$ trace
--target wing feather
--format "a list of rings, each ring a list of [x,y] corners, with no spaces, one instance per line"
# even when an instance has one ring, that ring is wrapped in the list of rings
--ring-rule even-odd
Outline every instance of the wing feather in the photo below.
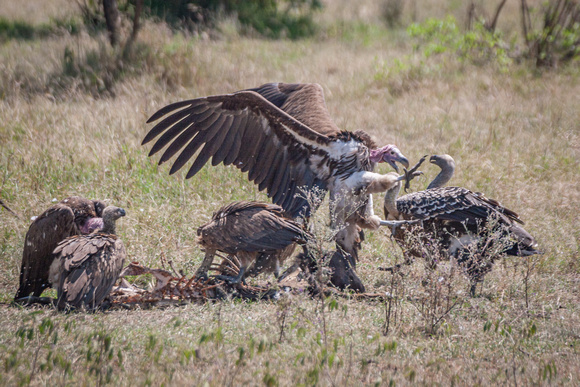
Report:
[[[20,285],[15,298],[25,297],[33,293],[34,296],[40,296],[43,290],[49,286],[49,268],[53,261],[53,257],[52,252],[60,241],[78,232],[74,224],[75,215],[71,208],[62,204],[57,204],[46,211],[37,218],[30,226],[25,238],[20,275]]]
[[[248,114],[244,114],[237,117],[235,121],[240,120],[235,131],[235,136],[234,141],[230,150],[227,154],[223,162],[227,165],[234,163],[238,158],[240,154],[240,150],[242,147],[242,141],[246,132],[248,123]]]
[[[248,179],[256,183],[287,210],[300,211],[304,206],[306,201],[293,197],[298,187],[312,188],[313,184],[326,190],[325,180],[328,176],[328,163],[320,160],[326,158],[333,158],[335,164],[346,157],[339,152],[352,152],[352,147],[340,148],[337,141],[344,141],[335,136],[343,135],[332,121],[326,108],[322,88],[315,84],[267,84],[255,89],[179,102],[165,107],[154,114],[147,122],[163,119],[154,126],[144,139],[144,144],[160,136],[149,153],[153,154],[168,146],[158,162],[163,163],[179,153],[170,170],[170,174],[177,172],[191,159],[195,159],[185,178],[193,177],[212,157],[212,165],[232,163],[243,172],[249,172]],[[285,173],[277,173],[276,168],[285,168]],[[344,142],[353,140],[349,136]]]

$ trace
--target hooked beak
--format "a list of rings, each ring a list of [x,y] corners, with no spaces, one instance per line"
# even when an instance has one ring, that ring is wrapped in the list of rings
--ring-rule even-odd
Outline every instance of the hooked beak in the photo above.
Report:
[[[396,163],[398,162],[406,168],[410,167],[409,166],[409,161],[401,152],[397,147],[392,147],[388,152],[383,155],[383,161],[386,162],[394,168],[397,173],[400,171]]]
[[[437,155],[434,155],[430,157],[429,162],[431,163],[435,163],[437,159]]]

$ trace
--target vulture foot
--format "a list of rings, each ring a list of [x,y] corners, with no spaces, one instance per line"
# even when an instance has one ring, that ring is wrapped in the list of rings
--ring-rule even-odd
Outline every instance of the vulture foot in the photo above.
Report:
[[[237,276],[219,275],[214,276],[214,278],[224,281],[230,284],[231,285],[237,285],[241,284],[246,285],[245,281],[244,276],[246,269],[245,267],[242,267],[239,272]]]
[[[54,305],[56,301],[52,298],[48,297],[26,296],[27,297],[22,297],[14,300],[14,304],[16,305],[29,306],[34,304],[47,305]]]
[[[427,155],[424,155],[410,170],[404,169],[405,183],[404,189],[406,193],[410,187],[410,183],[412,179],[418,176],[424,174],[420,171],[417,171],[417,170],[425,160],[427,157]]]

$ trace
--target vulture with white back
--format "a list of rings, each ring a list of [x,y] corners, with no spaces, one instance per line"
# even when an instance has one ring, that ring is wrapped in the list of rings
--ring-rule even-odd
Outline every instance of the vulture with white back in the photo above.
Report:
[[[428,256],[444,258],[454,257],[465,270],[471,281],[470,293],[474,296],[476,284],[483,280],[484,275],[491,270],[494,260],[500,255],[527,256],[540,253],[536,248],[537,244],[533,237],[521,226],[523,222],[518,215],[495,200],[487,198],[483,193],[474,192],[462,187],[444,187],[452,177],[455,169],[455,162],[450,155],[435,155],[430,157],[430,162],[440,167],[441,171],[429,185],[427,190],[411,193],[397,198],[400,188],[400,183],[386,192],[384,200],[385,218],[392,220],[420,220],[421,224],[399,227],[394,232],[394,238],[403,249],[406,263],[410,263],[413,257],[422,257],[426,252]],[[426,156],[411,170],[416,170]]]
[[[314,209],[304,195],[317,189],[323,192],[330,191],[332,228],[342,231],[335,239],[343,249],[351,253],[356,235],[355,223],[364,228],[376,228],[385,223],[373,213],[371,193],[385,192],[386,176],[372,172],[377,162],[387,162],[398,171],[397,162],[408,167],[408,161],[394,144],[379,148],[364,131],[341,131],[332,120],[326,107],[322,87],[317,84],[297,84],[269,83],[253,89],[177,102],[162,108],[149,118],[148,123],[160,120],[148,133],[142,143],[146,144],[157,138],[148,156],[154,155],[167,146],[160,159],[159,165],[179,154],[171,167],[170,175],[182,168],[190,159],[194,159],[185,178],[193,177],[210,159],[212,164],[234,165],[243,172],[248,172],[248,179],[258,185],[259,190],[266,190],[274,203],[280,205],[290,217],[296,219],[300,217],[308,218]]]
[[[20,284],[15,297],[15,302],[28,302],[31,294],[33,298],[38,298],[46,288],[50,287],[49,276],[49,270],[54,258],[52,254],[59,242],[72,235],[87,234],[102,226],[102,212],[106,205],[102,201],[86,199],[78,196],[74,196],[65,199],[45,211],[33,221],[28,230],[25,239],[20,274]]]
[[[126,215],[125,210],[114,206],[107,206],[103,211],[103,228],[89,235],[76,235],[68,238],[58,244],[54,251],[54,260],[50,268],[50,281],[57,290],[57,306],[59,310],[72,309],[77,309],[93,311],[99,308],[104,299],[108,296],[122,269],[126,253],[123,242],[116,235],[116,220]]]

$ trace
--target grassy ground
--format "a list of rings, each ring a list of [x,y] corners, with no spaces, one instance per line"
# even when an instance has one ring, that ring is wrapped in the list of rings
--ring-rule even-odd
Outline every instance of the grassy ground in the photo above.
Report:
[[[423,60],[413,48],[413,42],[402,30],[387,30],[377,22],[377,2],[368,1],[353,15],[346,2],[332,2],[320,18],[326,31],[318,38],[295,42],[256,40],[226,32],[217,41],[172,35],[165,27],[146,23],[139,38],[148,45],[142,61],[145,72],[131,71],[104,96],[94,97],[69,81],[63,82],[63,54],[68,46],[79,59],[105,45],[104,37],[64,33],[40,40],[8,40],[0,45],[0,198],[21,215],[20,220],[0,208],[0,337],[0,384],[190,384],[343,385],[347,384],[574,385],[580,377],[580,228],[577,217],[580,206],[580,90],[578,64],[545,72],[533,71],[526,62],[500,69],[494,64],[479,66],[447,56]],[[195,231],[220,206],[239,199],[267,200],[237,169],[209,166],[187,182],[182,175],[168,176],[168,166],[158,167],[139,143],[151,126],[144,124],[149,115],[169,102],[256,86],[269,81],[318,82],[325,88],[328,108],[338,125],[347,130],[366,129],[380,144],[395,143],[413,162],[424,154],[450,153],[459,166],[453,184],[481,191],[519,213],[546,254],[528,259],[507,258],[499,260],[474,299],[466,297],[467,281],[451,264],[429,274],[418,261],[399,278],[376,269],[401,259],[400,251],[382,230],[367,234],[358,273],[370,291],[394,295],[392,303],[330,298],[323,303],[301,295],[276,302],[243,303],[232,301],[165,309],[64,315],[51,310],[21,310],[8,305],[16,290],[23,242],[31,217],[47,209],[53,200],[75,195],[105,199],[128,210],[118,228],[131,259],[159,268],[162,255],[191,276],[203,257],[195,242]],[[47,14],[64,19],[78,11],[66,2],[40,13],[45,1],[26,11],[2,0],[2,16],[22,19],[34,24],[47,22]],[[440,17],[449,12],[462,15],[461,6],[433,1],[427,5]],[[428,165],[413,188],[423,189],[436,171]],[[383,199],[376,197],[377,213]],[[417,18],[426,17],[422,7]]]

